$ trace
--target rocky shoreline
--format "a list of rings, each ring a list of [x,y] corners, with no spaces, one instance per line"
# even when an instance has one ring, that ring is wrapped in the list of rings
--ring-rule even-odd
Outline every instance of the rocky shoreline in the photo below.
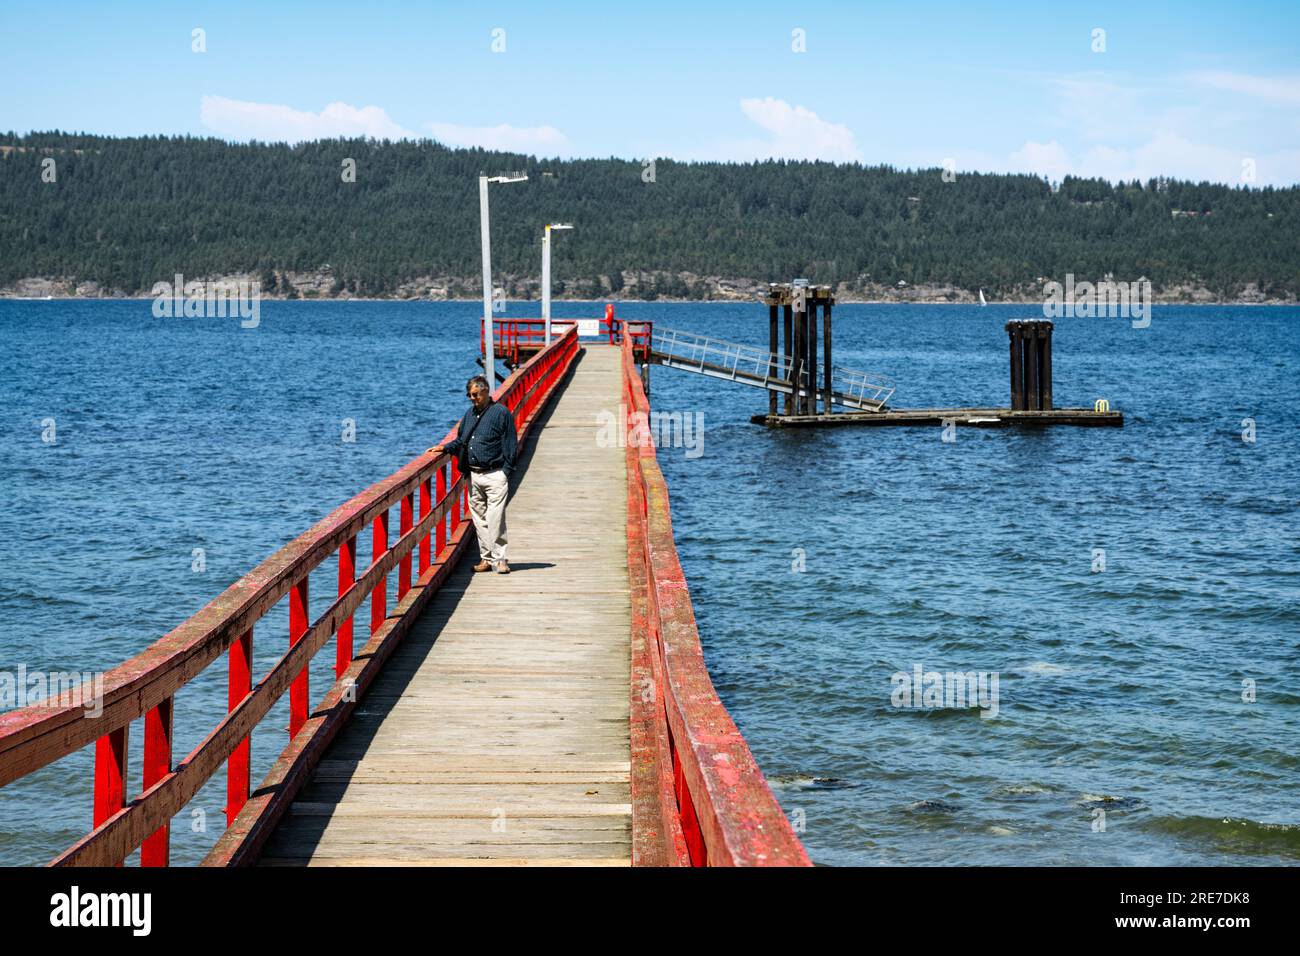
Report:
[[[766,281],[697,275],[689,272],[655,274],[624,272],[617,284],[604,275],[597,280],[573,280],[556,284],[552,298],[571,301],[752,302],[760,300],[767,288]],[[361,294],[348,289],[327,268],[308,272],[275,271],[275,289],[261,288],[262,300],[449,301],[480,301],[479,283],[476,278],[422,276],[399,284],[391,293],[381,295]],[[977,304],[980,292],[947,285],[888,285],[859,280],[839,283],[834,290],[839,303]],[[95,281],[64,277],[27,277],[0,287],[0,298],[27,299],[152,299],[154,295],[106,287]],[[1226,298],[1198,285],[1186,283],[1152,291],[1154,304],[1245,305],[1297,305],[1300,301],[1295,294],[1265,294],[1253,283],[1245,283],[1236,297]],[[1011,295],[986,294],[989,304],[1041,305],[1046,298],[1043,288],[1046,278],[1019,285]],[[508,301],[540,300],[540,282],[535,276],[502,276],[502,281]],[[258,274],[234,273],[225,275],[200,277],[206,282],[262,282]],[[657,288],[664,278],[690,291],[688,295],[664,295]]]

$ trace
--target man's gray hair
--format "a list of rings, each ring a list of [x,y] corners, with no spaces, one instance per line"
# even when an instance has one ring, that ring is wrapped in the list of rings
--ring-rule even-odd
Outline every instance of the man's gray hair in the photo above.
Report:
[[[468,393],[475,385],[479,385],[488,390],[490,395],[490,386],[484,375],[474,375],[466,382],[466,389]]]

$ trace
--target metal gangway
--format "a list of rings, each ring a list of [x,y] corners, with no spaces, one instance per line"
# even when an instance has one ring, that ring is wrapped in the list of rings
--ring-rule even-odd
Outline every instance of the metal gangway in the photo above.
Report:
[[[757,347],[660,326],[656,322],[650,332],[650,359],[655,363],[786,394],[809,395],[809,368],[799,368],[797,387],[793,382],[792,358]],[[874,373],[832,366],[831,399],[836,404],[864,411],[883,411],[897,386],[892,378]],[[812,394],[819,394],[823,389],[814,369]],[[638,323],[628,322],[634,328]]]

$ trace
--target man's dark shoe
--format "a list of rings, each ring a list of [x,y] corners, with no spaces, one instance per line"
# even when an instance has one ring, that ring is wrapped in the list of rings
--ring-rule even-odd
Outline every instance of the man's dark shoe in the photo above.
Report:
[[[486,560],[478,563],[472,568],[476,572],[484,572],[492,570],[492,564]]]
[[[510,568],[506,561],[502,560],[497,562],[496,567],[496,571],[499,573],[506,574],[510,573]]]

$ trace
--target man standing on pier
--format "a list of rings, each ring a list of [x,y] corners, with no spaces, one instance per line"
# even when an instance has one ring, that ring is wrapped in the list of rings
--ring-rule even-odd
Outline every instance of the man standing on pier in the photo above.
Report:
[[[469,500],[480,553],[480,561],[473,570],[482,573],[494,569],[499,573],[511,572],[506,560],[507,537],[505,507],[516,457],[516,425],[509,409],[491,399],[489,383],[484,376],[474,376],[467,382],[467,394],[473,404],[460,421],[456,438],[446,444],[432,447],[429,451],[436,453],[448,452],[457,455],[461,473],[469,475],[470,487]]]

